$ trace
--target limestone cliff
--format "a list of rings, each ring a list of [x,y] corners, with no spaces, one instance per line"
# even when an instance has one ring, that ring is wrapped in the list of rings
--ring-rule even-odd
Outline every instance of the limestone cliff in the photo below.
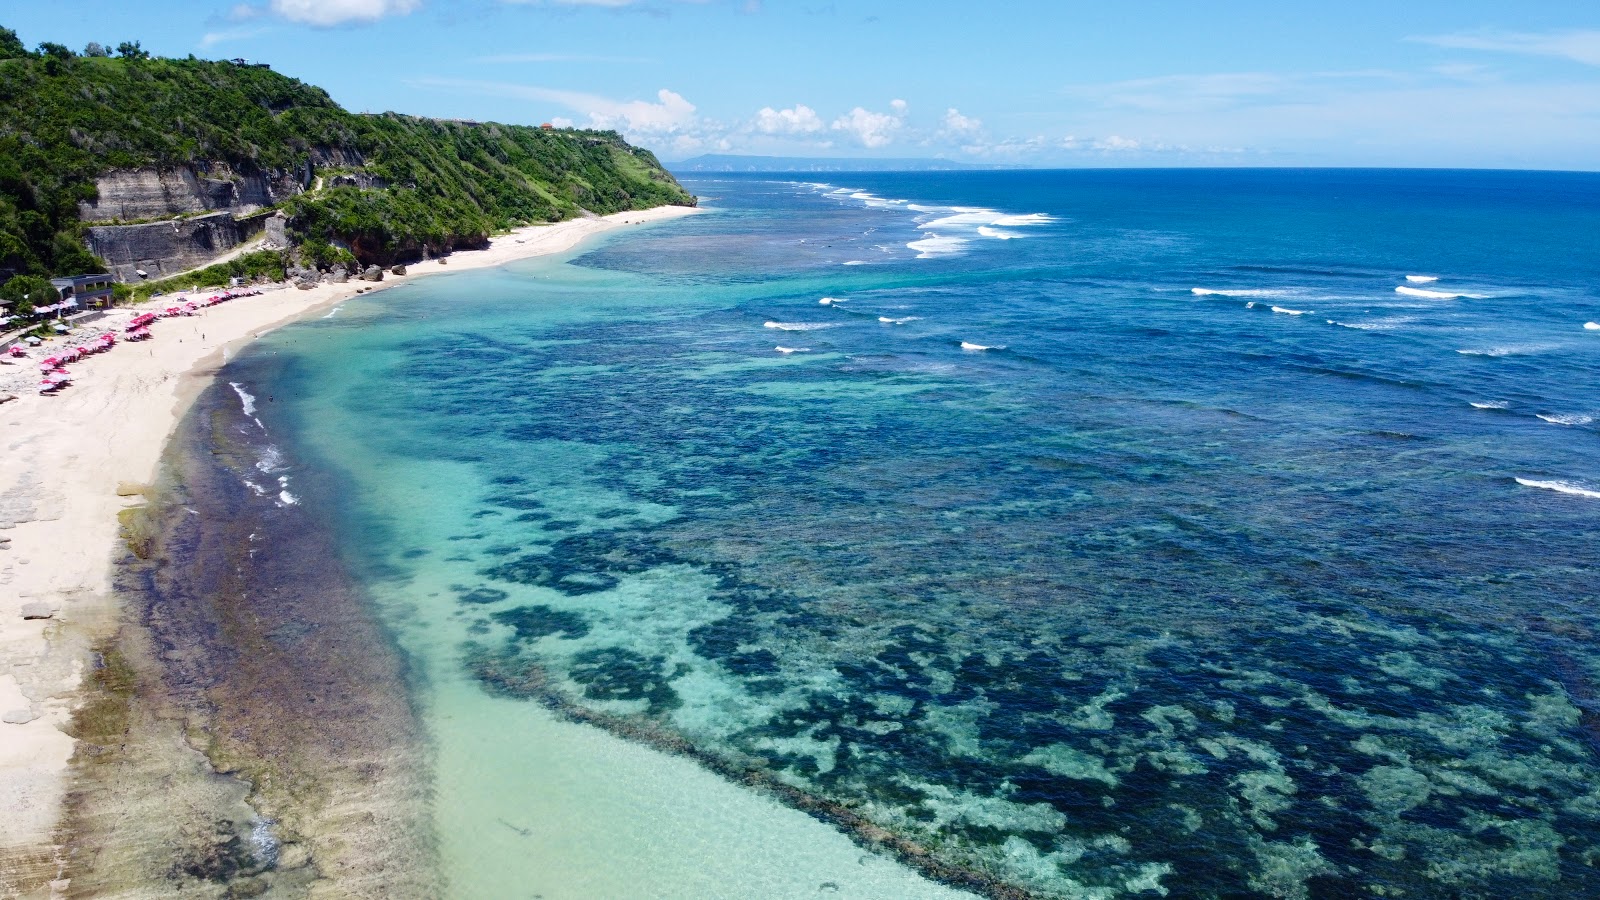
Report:
[[[110,223],[145,220],[223,210],[243,215],[277,204],[302,192],[310,183],[310,164],[291,171],[239,170],[222,161],[196,163],[164,170],[153,167],[107,172],[96,179],[97,197],[79,203],[79,216],[86,223]]]

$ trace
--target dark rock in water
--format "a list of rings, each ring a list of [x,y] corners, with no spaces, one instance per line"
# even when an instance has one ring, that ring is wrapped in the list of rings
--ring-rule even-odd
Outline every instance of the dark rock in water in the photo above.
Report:
[[[500,515],[504,515],[501,511],[492,509],[485,509],[475,512],[470,518],[477,519]]]
[[[416,559],[428,555],[431,551],[424,548],[414,548],[404,551],[400,556],[405,559]]]
[[[582,523],[576,520],[564,519],[548,520],[541,528],[546,531],[556,531],[571,530],[579,527]]]
[[[586,619],[574,612],[557,610],[540,604],[514,608],[494,613],[491,617],[499,623],[513,627],[516,641],[533,640],[555,634],[572,640],[587,635],[590,629]]]
[[[507,556],[517,552],[523,548],[513,545],[501,545],[487,548],[482,551],[485,555],[498,557]]]
[[[452,585],[452,589],[458,593],[461,602],[473,604],[487,604],[502,601],[508,598],[509,594],[504,591],[486,587],[469,588],[461,585]]]
[[[571,671],[573,679],[584,686],[584,697],[597,700],[648,700],[651,714],[667,711],[679,704],[678,696],[668,685],[663,670],[665,660],[661,657],[647,657],[624,648],[610,647],[586,651],[576,656]]]
[[[546,520],[552,518],[550,513],[536,510],[523,513],[515,517],[512,521],[521,522],[529,522]]]
[[[488,502],[495,505],[513,509],[534,510],[542,509],[545,505],[536,498],[511,495],[503,495],[488,498]]]
[[[570,596],[575,596],[602,591],[616,586],[618,579],[606,573],[582,570],[565,562],[553,554],[531,554],[485,570],[481,573],[486,577],[528,585],[552,588]]]
[[[217,820],[212,833],[201,837],[174,862],[171,877],[177,879],[184,876],[215,882],[227,882],[238,877],[258,874],[268,867],[256,858],[251,845],[236,829],[232,822]]]

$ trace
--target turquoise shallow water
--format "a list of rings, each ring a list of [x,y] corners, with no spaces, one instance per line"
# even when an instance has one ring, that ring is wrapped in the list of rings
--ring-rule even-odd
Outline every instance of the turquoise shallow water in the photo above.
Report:
[[[763,797],[739,814],[707,796],[747,796],[691,763],[555,720],[543,704],[832,805],[912,843],[938,864],[1048,896],[1502,896],[1600,893],[1600,716],[1593,561],[1600,518],[1600,326],[1600,177],[1415,171],[873,174],[826,185],[740,178],[690,184],[716,211],[549,260],[416,282],[271,336],[231,366],[283,451],[289,501],[299,465],[335,473],[344,551],[419,668],[418,696],[439,745],[438,827],[453,882],[465,897],[543,878],[548,897],[594,895],[596,872],[621,870],[654,886],[640,896],[740,895],[704,862],[766,851],[791,881],[745,889],[773,896],[926,894],[931,885],[797,824]],[[847,855],[867,881],[828,876]],[[716,825],[765,822],[772,834]]]

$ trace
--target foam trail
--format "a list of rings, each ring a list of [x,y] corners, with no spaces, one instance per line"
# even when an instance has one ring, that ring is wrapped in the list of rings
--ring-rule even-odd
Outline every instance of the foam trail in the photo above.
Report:
[[[844,298],[824,297],[817,302],[822,305],[830,305],[842,302]]]
[[[230,385],[240,397],[243,413],[247,416],[253,417],[256,409],[255,401],[255,397],[243,388],[242,384],[237,382],[229,382]]]
[[[877,318],[880,323],[897,325],[919,320],[922,317],[914,316],[908,316],[896,318],[881,316]]]
[[[968,242],[965,238],[945,236],[929,233],[927,237],[920,240],[908,242],[905,246],[909,249],[917,251],[919,259],[925,259],[958,254],[964,249]]]
[[[963,341],[959,344],[964,351],[984,351],[996,349],[1004,349],[1004,346],[990,346],[982,345],[966,341]]]
[[[331,318],[341,310],[343,306],[336,306],[322,318],[326,319]]]
[[[788,331],[810,331],[836,327],[838,323],[791,323],[768,321],[762,325],[766,328]]]
[[[1600,322],[1591,321],[1584,323],[1583,327],[1584,329],[1593,331],[1600,330]]]
[[[268,445],[261,453],[261,457],[255,467],[264,474],[269,474],[283,470],[283,456],[281,450],[273,445]]]
[[[998,226],[1023,226],[1049,223],[1055,221],[1055,217],[1042,213],[1029,213],[1031,214],[1009,215],[1001,216],[993,220],[990,224]]]
[[[1196,287],[1191,289],[1191,293],[1197,296],[1251,297],[1280,297],[1290,295],[1290,291],[1279,289],[1213,289]]]
[[[1585,425],[1594,421],[1592,416],[1581,414],[1535,414],[1538,418],[1552,424],[1567,426]]]
[[[1487,410],[1503,410],[1508,408],[1509,404],[1504,401],[1493,401],[1483,402],[1469,401],[1469,405],[1476,409]]]
[[[1006,231],[986,225],[978,227],[978,233],[982,236],[997,239],[1006,240],[1023,237],[1025,236],[1016,232]]]
[[[1277,306],[1272,306],[1271,311],[1275,313],[1297,316],[1305,315],[1309,311],[1291,309]]]
[[[1566,494],[1594,499],[1600,499],[1600,491],[1561,481],[1546,481],[1516,477],[1514,480],[1521,485],[1554,491]]]
[[[1486,295],[1428,290],[1403,286],[1397,286],[1394,291],[1403,295],[1433,299],[1488,299]]]
[[[852,266],[865,265],[867,261],[861,260],[851,260],[843,262],[843,265]]]
[[[781,346],[777,346],[773,349],[780,354],[789,354],[810,352],[810,348],[793,348]]]
[[[1418,275],[1406,275],[1405,277],[1408,282],[1419,284],[1437,282],[1438,276]]]

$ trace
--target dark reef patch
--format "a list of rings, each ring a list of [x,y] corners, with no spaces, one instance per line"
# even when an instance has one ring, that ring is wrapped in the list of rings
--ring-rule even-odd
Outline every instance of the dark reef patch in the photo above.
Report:
[[[571,639],[581,638],[589,633],[590,627],[585,618],[575,612],[556,610],[548,606],[535,604],[496,612],[491,615],[492,620],[511,627],[514,631],[514,641],[527,641],[553,635]]]

